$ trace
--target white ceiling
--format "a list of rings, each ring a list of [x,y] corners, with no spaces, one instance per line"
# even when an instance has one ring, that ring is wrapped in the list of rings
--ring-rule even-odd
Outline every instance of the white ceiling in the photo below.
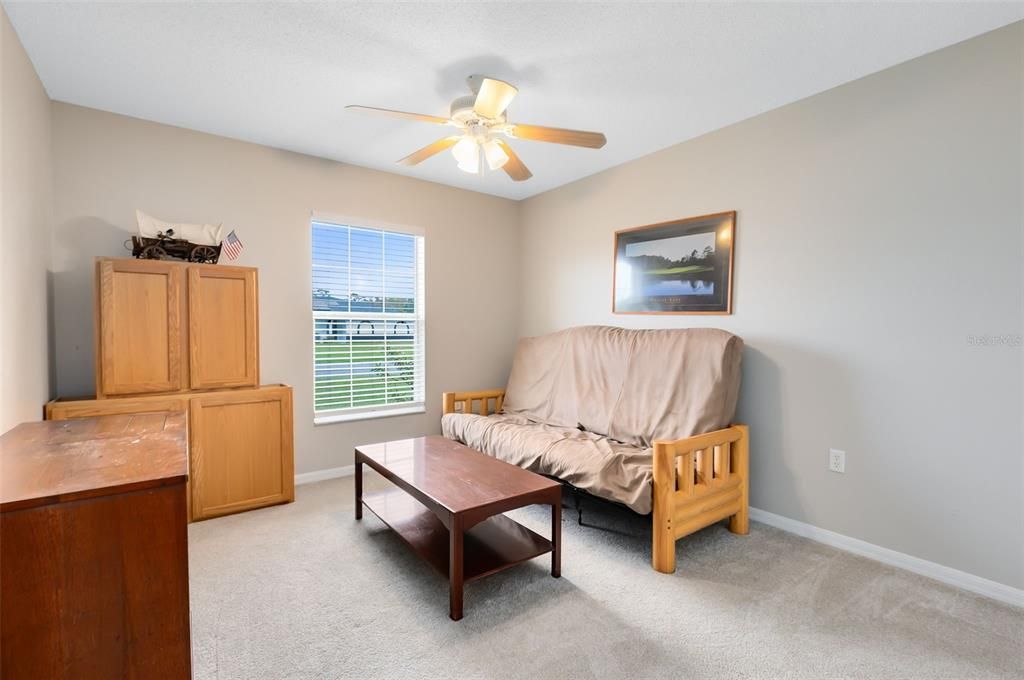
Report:
[[[294,3],[183,4],[4,2],[10,18],[53,99],[518,199],[539,193],[1023,18],[1023,3],[576,4],[500,2],[396,5],[388,3]],[[502,171],[477,177],[460,172],[447,152],[408,170],[393,161],[446,134],[448,128],[344,112],[343,106],[354,103],[446,116],[451,99],[469,93],[463,79],[475,72],[516,83],[521,92],[509,109],[512,121],[602,131],[609,137],[606,148],[594,150],[514,140],[513,144],[535,177],[515,184]]]

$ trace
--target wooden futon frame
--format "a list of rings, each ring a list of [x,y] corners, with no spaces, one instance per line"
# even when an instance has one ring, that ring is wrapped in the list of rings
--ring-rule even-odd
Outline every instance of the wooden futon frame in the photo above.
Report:
[[[749,530],[748,506],[749,430],[747,425],[735,424],[725,429],[671,441],[654,441],[653,449],[652,567],[659,572],[674,573],[676,564],[675,541],[712,524],[728,518],[730,532],[746,535]],[[443,394],[443,413],[478,413],[483,416],[501,411],[506,390],[496,389],[473,392],[447,392]]]

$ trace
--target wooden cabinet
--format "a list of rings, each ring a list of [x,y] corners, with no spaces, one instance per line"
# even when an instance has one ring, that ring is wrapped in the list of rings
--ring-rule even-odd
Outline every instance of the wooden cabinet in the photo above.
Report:
[[[110,399],[54,400],[46,405],[45,414],[48,421],[103,416],[182,411],[189,419],[189,449],[188,520],[199,520],[294,500],[293,425],[292,388],[284,385],[272,385],[259,388]]]
[[[258,296],[257,271],[253,268],[148,260],[98,258],[96,286],[96,393],[98,398],[238,387],[256,387],[259,383]]]
[[[113,399],[57,399],[45,404],[45,420],[62,420],[114,415],[182,411],[188,411],[189,400],[187,395],[177,395],[158,395]]]
[[[253,386],[258,385],[258,339],[257,279],[255,270],[231,267],[209,266],[192,266],[188,272],[190,386],[195,389]]]
[[[4,604],[0,623],[0,679],[123,678],[191,678],[187,526],[185,520],[187,463],[185,416],[179,414],[120,415],[77,420],[67,423],[41,422],[21,424],[0,438],[0,542],[4,547],[0,565],[0,599]]]
[[[283,385],[259,386],[258,277],[254,268],[148,260],[96,258],[96,398],[51,401],[46,407],[46,419],[59,420],[123,414],[184,412],[188,418],[190,478],[188,486],[188,519],[203,519],[294,500],[292,388]]]
[[[107,416],[180,412],[186,420],[189,407],[189,399],[187,394],[172,394],[170,395],[153,395],[122,398],[98,399],[55,399],[45,405],[45,420],[64,420]],[[187,511],[186,516],[189,522],[193,520],[191,510],[192,484],[190,480],[186,486]]]
[[[201,519],[294,500],[294,481],[291,389],[286,387],[265,387],[260,389],[226,391],[192,396],[190,405],[191,455],[194,477],[192,492],[192,518]]]
[[[97,262],[97,393],[103,396],[176,391],[183,388],[182,360],[182,267],[173,263],[146,260],[104,259]]]

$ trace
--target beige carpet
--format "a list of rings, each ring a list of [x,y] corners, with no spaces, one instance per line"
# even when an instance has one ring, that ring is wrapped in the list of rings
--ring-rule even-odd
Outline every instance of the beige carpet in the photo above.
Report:
[[[447,582],[417,558],[369,512],[361,523],[352,518],[352,478],[299,487],[295,504],[194,524],[190,526],[192,629],[195,679],[378,678],[409,680],[424,678],[723,678],[893,678],[1024,678],[1024,612],[755,523],[748,537],[733,536],[722,526],[711,527],[679,543],[678,573],[668,577],[649,568],[649,528],[643,518],[590,502],[584,519],[604,528],[578,528],[573,511],[564,513],[563,578],[549,577],[547,556],[467,586],[465,618],[456,624],[447,618]],[[547,536],[548,516],[540,507],[513,512],[515,518]]]

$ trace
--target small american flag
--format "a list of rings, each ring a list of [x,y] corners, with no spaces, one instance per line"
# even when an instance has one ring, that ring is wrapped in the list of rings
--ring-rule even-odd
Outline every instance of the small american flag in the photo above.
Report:
[[[235,260],[240,254],[243,248],[243,245],[236,235],[233,229],[222,243],[222,249],[227,255],[230,260]]]

